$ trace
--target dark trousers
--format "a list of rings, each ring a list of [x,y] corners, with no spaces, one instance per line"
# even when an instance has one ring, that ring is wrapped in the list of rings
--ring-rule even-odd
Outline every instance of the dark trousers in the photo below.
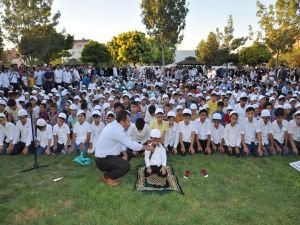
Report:
[[[161,177],[165,177],[167,176],[167,172],[164,174],[162,174],[160,170],[161,170],[162,166],[150,166],[151,170],[151,173],[149,173],[147,172],[147,168],[145,168],[144,173],[145,177],[148,177],[152,175],[152,174],[156,174]]]
[[[191,143],[187,142],[183,142],[185,148],[185,152],[182,151],[181,144],[178,144],[178,148],[177,146],[179,153],[183,156],[184,156],[188,153]]]
[[[259,156],[258,151],[258,144],[256,144],[253,142],[249,143],[251,144],[246,144],[249,151],[249,154],[251,154],[256,157],[257,157]]]
[[[202,153],[203,151],[203,153],[207,154],[205,151],[205,150],[207,146],[207,140],[200,140],[199,138],[199,142],[202,149],[202,152],[196,151],[198,152],[196,153]],[[197,149],[197,144],[196,147],[195,149]]]
[[[11,155],[16,155],[21,153],[24,148],[25,148],[26,144],[22,142],[19,142],[15,144],[13,150],[11,151]],[[34,146],[32,142],[31,144],[28,148],[28,153],[33,153],[34,151]]]
[[[225,152],[227,155],[232,156],[240,157],[241,155],[241,150],[242,149],[238,148],[239,149],[239,153],[236,152],[235,147],[231,147],[232,149],[231,153],[229,150],[230,146],[224,146]]]
[[[96,166],[97,164],[98,169],[104,172],[104,177],[107,178],[116,179],[123,176],[124,175],[130,170],[130,165],[128,161],[123,159],[119,156],[108,156],[105,158],[95,158]]]

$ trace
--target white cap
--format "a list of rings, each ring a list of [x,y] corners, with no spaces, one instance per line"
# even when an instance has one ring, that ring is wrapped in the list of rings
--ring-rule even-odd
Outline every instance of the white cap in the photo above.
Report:
[[[44,127],[42,126],[46,126],[47,123],[46,122],[44,119],[40,118],[41,119],[38,119],[36,123],[37,123],[37,126]]]
[[[25,95],[24,97],[23,95],[19,97],[18,100],[20,102],[25,102]]]
[[[0,105],[2,105],[6,106],[7,105],[5,100],[1,99],[0,101]]]
[[[176,115],[174,111],[171,111],[167,113],[167,117],[176,117]]]
[[[237,115],[239,114],[235,111],[231,111],[230,114],[231,117],[233,114],[237,114]]]
[[[6,118],[5,114],[4,113],[0,113],[0,118]]]
[[[190,109],[187,109],[187,108],[183,110],[183,114],[187,114],[191,115],[192,114]]]
[[[197,110],[197,105],[194,103],[193,102],[190,106],[190,109],[193,110]]]
[[[106,115],[107,118],[110,114],[111,115],[115,117],[115,115],[113,111],[108,111]]]
[[[300,115],[300,111],[296,111],[294,115],[296,115],[294,116]],[[1,116],[0,115],[0,117],[1,117]]]
[[[77,117],[78,116],[81,114],[86,114],[85,111],[81,110],[80,109],[77,113]]]
[[[82,99],[78,96],[75,96],[74,99],[75,100],[79,100]]]
[[[67,117],[65,113],[59,113],[58,118],[62,118],[62,119],[66,120]]]
[[[285,103],[287,104],[284,104],[284,109],[292,109],[291,105],[289,103]]]
[[[26,110],[24,109],[20,109],[18,112],[18,117],[23,116],[27,116],[28,114]]]
[[[227,106],[226,111],[229,110],[233,110],[233,107],[230,105],[228,105],[228,108]]]
[[[262,117],[270,117],[271,115],[269,110],[265,109],[263,111],[262,109],[261,116]]]
[[[159,108],[158,107],[155,111],[155,115],[160,113],[163,114],[164,114],[164,113],[163,109]]]
[[[252,95],[250,99],[250,101],[257,101],[257,99],[256,95]]]
[[[161,137],[161,133],[160,130],[156,129],[152,129],[150,133],[150,137],[155,138],[160,138]]]
[[[156,99],[153,95],[150,99],[150,101],[156,101]]]
[[[163,94],[162,98],[168,98],[170,97],[166,94]]]
[[[33,89],[32,94],[37,94],[37,92],[38,91],[34,90]]]
[[[97,116],[101,117],[101,114],[99,110],[94,110],[92,113],[93,117],[95,115],[99,115]]]
[[[278,99],[285,98],[285,96],[284,95],[280,95],[278,98]]]
[[[109,97],[108,100],[109,101],[114,101],[114,98],[113,97]]]
[[[274,97],[270,97],[269,102],[274,101],[275,101],[275,98]]]
[[[221,120],[222,116],[221,118],[221,114],[217,113],[214,113],[212,117],[213,120]]]
[[[110,104],[108,103],[104,103],[103,108],[103,110],[107,110],[105,109],[110,108]]]
[[[291,98],[289,101],[290,104],[292,101],[298,101],[294,98]]]
[[[70,107],[71,110],[77,110],[77,106],[74,104],[73,103]]]
[[[267,98],[265,96],[261,95],[260,95],[258,100],[260,101],[261,100],[264,98]]]
[[[255,106],[253,105],[247,105],[246,107],[246,111],[251,108],[254,109],[255,109]]]
[[[94,110],[102,110],[102,107],[100,105],[96,105],[94,108]]]
[[[35,99],[33,100],[37,101],[37,97],[35,96],[30,96],[30,99]]]
[[[242,94],[241,92],[240,98],[247,98],[247,95],[244,91]]]
[[[173,104],[174,105],[175,104],[175,100],[174,99],[170,99],[169,104]]]
[[[183,108],[183,106],[182,105],[178,105],[176,108],[176,110],[182,110]]]

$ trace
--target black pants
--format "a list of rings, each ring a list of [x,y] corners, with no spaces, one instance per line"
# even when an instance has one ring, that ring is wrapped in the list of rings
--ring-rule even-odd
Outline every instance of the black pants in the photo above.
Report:
[[[205,151],[205,150],[207,146],[207,140],[200,140],[199,138],[199,142],[202,149],[202,152],[200,152],[196,151],[199,153],[203,153],[207,154]]]
[[[124,175],[130,170],[130,165],[128,161],[123,159],[119,156],[108,156],[105,158],[95,158],[96,166],[97,164],[98,169],[104,172],[104,177],[107,178],[116,179],[123,176]]]
[[[162,174],[160,170],[161,170],[162,166],[150,166],[151,170],[151,173],[149,173],[147,172],[147,168],[145,168],[144,173],[145,177],[148,177],[152,175],[152,174],[156,174],[161,177],[165,177],[167,176],[167,172],[164,174]]]
[[[11,155],[16,155],[21,153],[24,148],[25,148],[26,144],[22,142],[19,142],[15,144],[13,150],[11,151]],[[31,144],[28,148],[28,153],[34,153],[34,146],[32,142]]]
[[[185,156],[189,151],[189,150],[191,143],[187,142],[183,142],[185,148],[185,152],[182,151],[181,144],[178,144],[178,145],[177,149],[182,156]]]

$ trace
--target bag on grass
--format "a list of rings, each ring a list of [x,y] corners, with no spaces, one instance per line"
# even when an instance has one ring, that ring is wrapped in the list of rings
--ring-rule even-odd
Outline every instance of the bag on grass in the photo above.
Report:
[[[84,157],[84,153],[82,151],[79,156],[78,156],[72,161],[79,163],[81,165],[90,165],[92,161],[89,157]]]

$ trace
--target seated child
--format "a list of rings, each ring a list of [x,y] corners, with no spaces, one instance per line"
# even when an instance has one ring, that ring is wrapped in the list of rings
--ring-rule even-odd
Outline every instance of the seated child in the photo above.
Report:
[[[160,143],[161,133],[158,129],[152,129],[150,133],[151,146],[152,145],[156,146],[155,147],[154,151],[145,151],[145,157],[144,155],[146,167],[144,173],[145,173],[145,177],[148,177],[153,174],[157,174],[157,175],[162,177],[166,177],[167,175],[166,167],[167,159],[166,151],[162,144]]]

